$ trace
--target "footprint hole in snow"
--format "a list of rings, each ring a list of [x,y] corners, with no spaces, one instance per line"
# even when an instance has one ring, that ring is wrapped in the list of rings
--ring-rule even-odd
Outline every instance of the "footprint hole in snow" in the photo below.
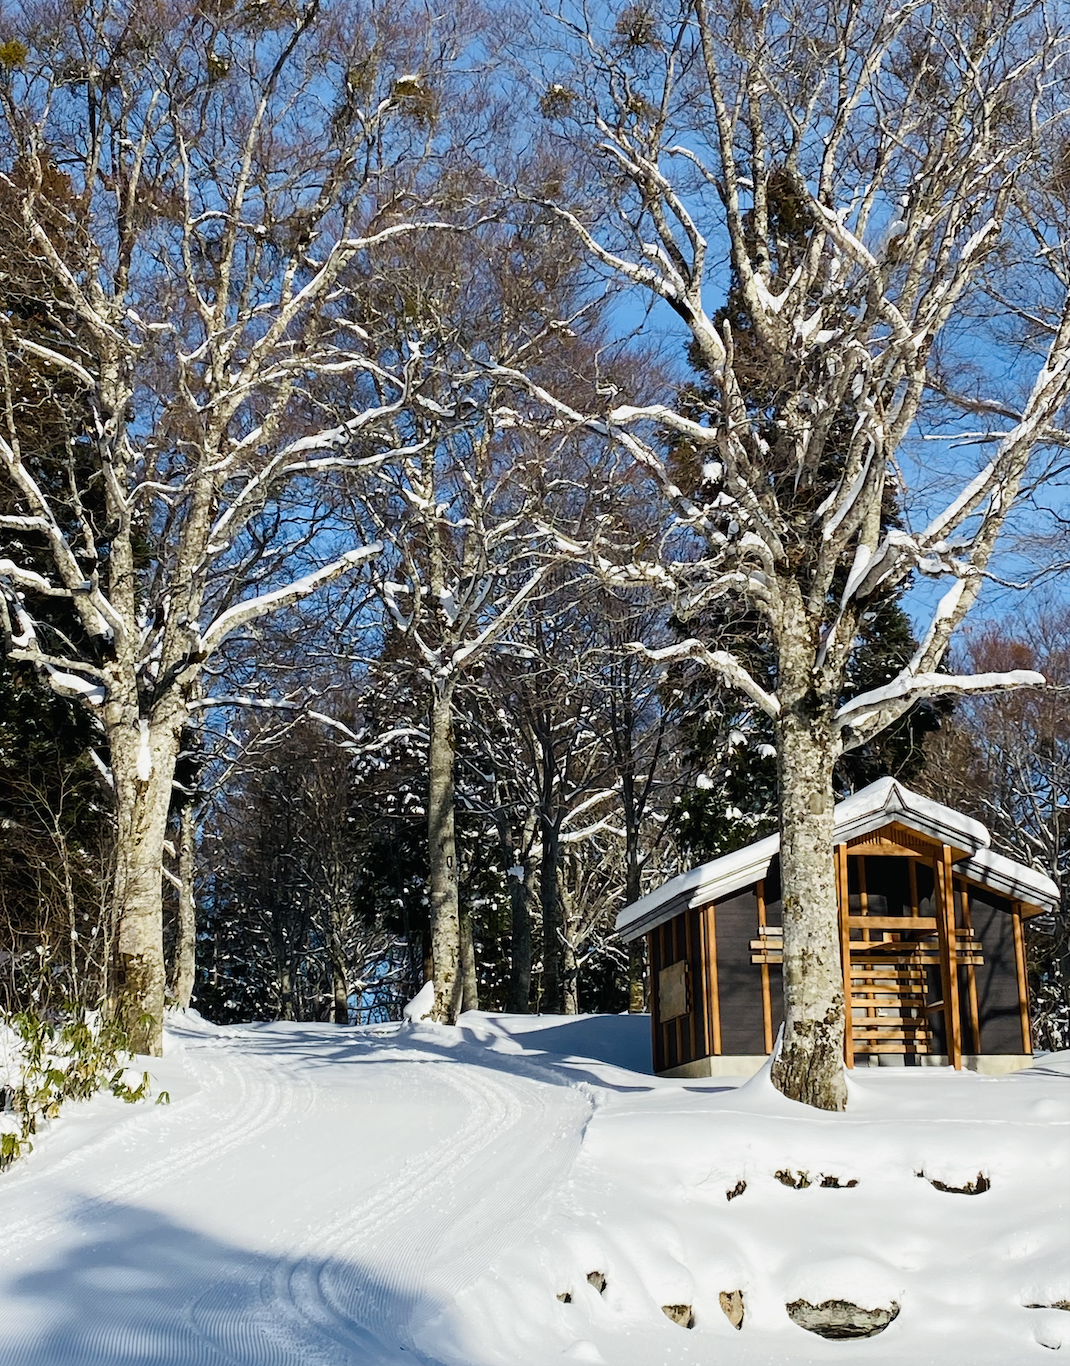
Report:
[[[731,1291],[721,1291],[719,1297],[720,1307],[731,1324],[737,1331],[742,1329],[745,1309],[744,1304],[743,1293],[740,1289]]]
[[[694,1317],[691,1305],[681,1304],[661,1305],[663,1314],[673,1322],[689,1330],[694,1327]]]
[[[556,1297],[558,1301],[564,1304],[568,1304],[572,1302],[573,1297],[571,1291],[564,1291],[559,1293],[558,1293]]]
[[[991,1187],[991,1181],[982,1171],[978,1171],[976,1178],[961,1185],[953,1185],[928,1176],[923,1170],[916,1173],[919,1178],[926,1179],[936,1190],[946,1193],[956,1193],[968,1195],[975,1195],[987,1192]]]
[[[607,1280],[604,1272],[598,1270],[587,1273],[587,1281],[600,1295],[604,1294],[607,1286]]]
[[[789,1169],[782,1169],[774,1173],[775,1179],[782,1184],[792,1189],[807,1189],[812,1183],[809,1173],[804,1171],[794,1172]]]
[[[1064,1337],[1061,1332],[1052,1330],[1049,1325],[1043,1325],[1036,1328],[1033,1335],[1035,1341],[1041,1346],[1051,1350],[1061,1350],[1064,1344]]]
[[[785,1305],[786,1311],[796,1325],[825,1339],[840,1340],[872,1337],[882,1332],[898,1317],[900,1305],[893,1301],[891,1305],[872,1308],[864,1307],[845,1300],[833,1299],[815,1305],[800,1299]]]

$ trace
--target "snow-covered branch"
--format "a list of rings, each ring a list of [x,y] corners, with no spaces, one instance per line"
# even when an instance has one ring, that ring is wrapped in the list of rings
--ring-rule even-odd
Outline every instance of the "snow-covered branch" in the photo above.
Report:
[[[933,672],[914,674],[904,671],[889,683],[852,698],[838,709],[835,716],[836,725],[849,741],[848,747],[854,747],[889,725],[920,699],[960,694],[980,694],[1029,687],[1042,687],[1045,683],[1044,675],[1028,670],[1015,670],[1001,673],[988,672],[969,675],[952,675]]]
[[[290,605],[308,596],[320,588],[382,553],[383,545],[377,542],[347,552],[342,556],[317,570],[276,590],[246,599],[228,608],[215,619],[201,635],[201,649],[205,655],[213,653],[230,633],[252,621]]]
[[[692,660],[699,663],[733,687],[737,688],[769,716],[774,718],[780,713],[780,704],[776,696],[764,690],[735,656],[725,651],[712,651],[698,639],[692,638],[680,643],[654,650],[640,644],[633,644],[630,648],[653,662],[664,664],[685,660]]]

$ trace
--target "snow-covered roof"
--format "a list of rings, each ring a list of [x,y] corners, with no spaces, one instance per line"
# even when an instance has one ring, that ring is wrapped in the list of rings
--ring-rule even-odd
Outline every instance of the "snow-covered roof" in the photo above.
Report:
[[[1054,881],[1043,874],[1016,862],[989,849],[983,849],[956,863],[955,870],[970,879],[990,887],[1013,899],[1017,899],[1050,912],[1057,909],[1060,903],[1059,890]]]
[[[991,886],[1004,894],[1049,911],[1059,905],[1058,888],[1049,878],[990,850],[990,833],[981,822],[914,792],[893,778],[883,778],[837,803],[834,813],[834,840],[838,845],[895,822],[964,853],[955,867],[960,874]],[[780,852],[778,833],[676,876],[619,912],[616,927],[626,941],[635,939],[685,910],[730,896],[766,876],[773,858]]]

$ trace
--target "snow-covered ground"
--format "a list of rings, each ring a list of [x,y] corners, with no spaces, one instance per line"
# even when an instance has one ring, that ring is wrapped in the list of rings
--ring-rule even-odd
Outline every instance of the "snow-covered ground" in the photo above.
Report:
[[[762,1074],[742,1085],[651,1078],[645,1017],[560,1019],[467,1015],[457,1030],[421,1024],[353,1030],[305,1024],[216,1029],[191,1016],[169,1029],[167,1056],[150,1064],[170,1106],[125,1106],[107,1096],[68,1110],[29,1157],[0,1177],[0,1362],[5,1366],[342,1366],[447,1363],[451,1366],[531,1366],[570,1361],[632,1366],[672,1363],[893,1363],[988,1366],[1070,1359],[1070,1311],[1027,1306],[1070,1300],[1070,1055],[1044,1058],[1033,1071],[1003,1078],[891,1068],[853,1074],[849,1112],[825,1116],[783,1100]],[[784,1306],[838,1299],[900,1312],[878,1337],[828,1341],[794,1324]],[[720,1296],[741,1290],[744,1318],[738,1330],[722,1310]],[[690,1306],[691,1330],[669,1319],[661,1306]],[[975,1185],[980,1172],[991,1187],[971,1195],[934,1187]]]

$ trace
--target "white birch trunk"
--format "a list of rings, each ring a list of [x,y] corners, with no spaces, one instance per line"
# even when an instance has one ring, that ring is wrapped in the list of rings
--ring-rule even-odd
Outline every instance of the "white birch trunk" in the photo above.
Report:
[[[430,723],[428,815],[431,943],[435,997],[433,1018],[441,1023],[455,1023],[461,1003],[459,896],[456,858],[454,751],[452,725],[452,688],[433,685]]]
[[[116,806],[117,856],[114,896],[118,929],[116,984],[119,1017],[128,1034],[133,1052],[158,1056],[162,1050],[162,1027],[166,978],[163,948],[163,911],[162,874],[167,823],[181,726],[180,717],[149,722],[136,713],[136,691],[127,707],[110,702],[106,709]]]
[[[478,1010],[479,1006],[478,993],[478,980],[473,930],[472,916],[470,912],[460,916],[460,933],[461,989],[461,1011]]]
[[[804,641],[805,631],[785,631],[781,637],[781,711],[776,724],[779,774],[781,880],[783,891],[783,937],[784,1037],[771,1074],[778,1089],[791,1098],[825,1110],[842,1110],[847,1105],[843,1058],[845,1011],[833,849],[834,819],[833,767],[840,748],[832,721],[833,705],[812,687],[812,651]]]
[[[195,847],[195,809],[191,802],[182,807],[180,814],[178,861],[178,875],[180,883],[177,895],[177,918],[172,985],[172,996],[176,1007],[184,1011],[190,1007],[194,987],[196,963],[196,907],[194,883]]]

